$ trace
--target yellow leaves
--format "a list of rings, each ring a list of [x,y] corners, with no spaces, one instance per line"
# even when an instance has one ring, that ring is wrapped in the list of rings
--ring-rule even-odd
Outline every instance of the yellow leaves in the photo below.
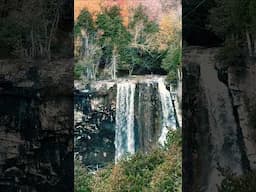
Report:
[[[181,23],[177,17],[176,15],[170,13],[170,14],[163,15],[159,23],[159,28],[160,28],[158,36],[159,49],[161,50],[166,49],[168,48],[170,44],[175,43],[178,41],[180,41],[180,37],[178,37],[182,34],[179,34],[181,30]]]
[[[181,184],[182,160],[182,156],[181,147],[173,145],[168,150],[165,154],[165,161],[155,169],[150,184],[152,191],[164,191],[162,190],[169,191],[175,191],[180,192],[182,191]]]
[[[93,182],[92,183],[91,188],[93,192],[119,192],[124,191],[124,186],[128,186],[127,183],[127,178],[125,177],[124,170],[121,165],[117,164],[110,169],[111,168],[104,169],[97,172],[96,173],[93,178]]]

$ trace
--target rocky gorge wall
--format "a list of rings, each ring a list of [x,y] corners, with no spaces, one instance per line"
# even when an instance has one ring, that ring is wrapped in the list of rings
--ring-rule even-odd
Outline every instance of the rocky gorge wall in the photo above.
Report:
[[[1,60],[0,63],[0,166],[0,191],[33,191],[37,192],[44,191],[73,191],[73,100],[73,85],[71,70],[72,72],[72,60],[63,60],[50,62],[37,60],[26,61],[16,60]]]
[[[217,187],[221,182],[223,178],[222,174],[220,170],[225,169],[229,169],[234,173],[240,175],[249,170],[255,170],[255,127],[253,115],[255,110],[255,92],[256,88],[254,82],[256,77],[255,74],[256,66],[254,60],[248,60],[245,66],[230,66],[226,72],[221,71],[220,63],[217,59],[218,48],[187,47],[183,53],[183,145],[183,180],[183,187],[184,191],[217,191]]]

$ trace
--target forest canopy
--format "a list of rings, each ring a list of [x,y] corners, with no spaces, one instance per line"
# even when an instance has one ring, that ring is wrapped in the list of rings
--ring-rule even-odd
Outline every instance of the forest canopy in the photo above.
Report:
[[[97,15],[93,14],[87,9],[82,10],[76,20],[75,25],[75,56],[76,60],[75,73],[75,78],[94,79],[92,80],[107,78],[115,79],[119,76],[127,75],[148,74],[165,74],[169,73],[169,77],[173,83],[177,77],[177,68],[180,64],[181,59],[181,26],[180,22],[175,15],[168,13],[164,14],[159,20],[154,20],[148,16],[147,9],[141,5],[134,7],[129,10],[128,21],[122,16],[122,12],[119,6],[104,7]]]

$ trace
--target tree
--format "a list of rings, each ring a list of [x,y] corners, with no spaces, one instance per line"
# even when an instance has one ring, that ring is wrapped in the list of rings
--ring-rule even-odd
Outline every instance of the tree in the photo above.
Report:
[[[98,71],[100,60],[102,53],[101,48],[97,43],[98,39],[98,35],[96,31],[95,25],[91,14],[88,10],[84,9],[79,16],[78,15],[77,21],[75,24],[75,37],[76,41],[75,50],[75,55],[79,61],[77,65],[84,70],[83,74],[86,78],[87,79],[96,79],[96,76]]]
[[[132,14],[128,24],[128,29],[132,37],[131,42],[128,47],[126,51],[126,57],[127,61],[129,64],[129,72],[130,76],[133,72],[136,66],[141,66],[142,68],[142,64],[145,64],[146,58],[145,60],[145,55],[153,55],[153,52],[155,52],[157,48],[156,40],[157,38],[157,33],[159,29],[157,23],[154,22],[149,19],[145,11],[146,8],[140,5],[141,6],[139,6],[132,10]]]
[[[38,57],[47,57],[49,60],[51,57],[52,45],[55,43],[56,35],[60,18],[62,13],[61,8],[64,2],[63,0],[30,0],[26,1],[19,1],[19,7],[10,3],[9,8],[11,11],[3,17],[0,23],[1,27],[0,34],[2,37],[3,44],[8,45],[12,55],[31,58]],[[10,25],[17,31],[12,34],[6,32],[5,26],[10,27]],[[33,15],[33,17],[30,16]]]
[[[158,35],[158,40],[159,48],[160,50],[164,50],[168,49],[170,45],[175,46],[177,46],[177,44],[180,44],[181,40],[181,23],[177,17],[171,14],[164,14],[160,21],[159,27],[160,29]]]
[[[119,55],[122,49],[129,44],[130,40],[130,35],[129,33],[123,24],[122,19],[120,13],[120,9],[118,6],[114,6],[109,8],[104,9],[102,13],[97,16],[96,22],[98,31],[100,35],[99,40],[100,46],[104,48],[106,49],[104,50],[111,50],[111,64],[110,62],[111,75],[112,79],[116,79],[116,75],[118,64]]]
[[[251,0],[249,6],[249,10],[248,12],[250,21],[249,30],[251,32],[252,36],[253,42],[252,42],[254,45],[253,55],[256,56],[256,13],[255,15],[256,11],[256,1],[253,1]]]
[[[233,43],[234,47],[235,48],[243,50],[244,47],[247,47],[247,54],[250,56],[256,56],[256,36],[255,32],[256,28],[255,24],[256,18],[255,14],[256,8],[256,4],[254,0],[240,0],[226,1],[216,0],[216,6],[210,12],[210,27],[213,31],[227,42],[227,45],[229,42]]]
[[[157,23],[153,21],[149,20],[149,19],[145,11],[146,8],[142,6],[137,6],[134,11],[133,9],[133,14],[130,20],[128,27],[128,29],[132,36],[131,47],[140,49],[144,51],[150,52],[151,50],[155,49],[157,45],[155,43],[157,33],[159,30]]]
[[[174,87],[177,86],[178,81],[179,77],[179,74],[178,74],[181,63],[181,58],[182,50],[180,46],[176,47],[169,47],[169,49],[165,57],[162,61],[162,65],[161,65],[163,69],[164,69],[168,72],[168,76],[167,79]]]
[[[170,14],[165,14],[160,21],[160,29],[158,35],[158,39],[159,49],[162,50],[166,51],[165,57],[162,61],[161,67],[168,73],[167,81],[168,80],[173,86],[177,86],[178,81],[181,62],[181,55],[182,51],[181,46],[181,23],[178,17],[169,13]]]
[[[215,6],[215,0],[205,0],[207,1],[199,0],[183,0],[182,3],[182,28],[183,32],[182,34],[183,46],[184,44],[193,45],[201,45],[205,46],[214,45],[222,43],[222,41],[216,36],[214,32],[207,27],[208,24],[209,26],[209,10]]]

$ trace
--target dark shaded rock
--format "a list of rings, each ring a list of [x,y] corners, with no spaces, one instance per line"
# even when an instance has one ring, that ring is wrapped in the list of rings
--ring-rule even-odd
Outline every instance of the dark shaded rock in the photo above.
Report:
[[[137,149],[138,149],[146,153],[147,152],[151,151],[153,147],[156,147],[159,138],[161,133],[161,128],[160,130],[161,124],[161,109],[161,102],[159,97],[158,88],[158,84],[157,82],[153,82],[149,83],[142,82],[137,84],[136,83],[135,104],[135,123],[137,132],[136,136],[140,137],[136,139],[137,143],[136,142]]]
[[[36,192],[45,191],[73,191],[73,96],[73,83],[71,70],[73,65],[72,60],[51,61],[51,62],[37,60],[31,61],[10,60],[6,61],[2,60],[0,64],[1,69],[0,74],[1,78],[0,105],[0,191],[32,191]]]
[[[90,89],[76,90],[75,93],[75,158],[82,160],[85,165],[91,168],[98,166],[103,166],[109,162],[113,162],[115,154],[115,148],[114,144],[115,136],[115,108],[116,86],[110,86],[110,88],[100,89],[100,91],[96,90],[92,84]]]

